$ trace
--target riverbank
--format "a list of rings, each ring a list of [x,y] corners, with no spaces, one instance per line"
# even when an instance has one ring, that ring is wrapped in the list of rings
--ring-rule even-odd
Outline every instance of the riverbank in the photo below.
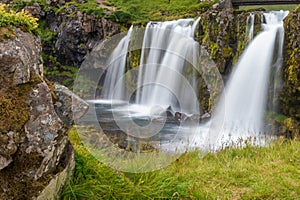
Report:
[[[74,146],[76,154],[76,166],[75,173],[71,181],[67,184],[63,191],[62,199],[158,199],[162,198],[167,199],[297,199],[300,195],[300,142],[295,140],[278,139],[265,147],[260,147],[248,146],[242,149],[236,149],[230,148],[222,150],[217,153],[210,153],[201,158],[198,151],[186,153],[165,169],[149,173],[133,174],[117,172],[107,167],[91,156],[81,143],[75,129],[71,129],[69,136]]]

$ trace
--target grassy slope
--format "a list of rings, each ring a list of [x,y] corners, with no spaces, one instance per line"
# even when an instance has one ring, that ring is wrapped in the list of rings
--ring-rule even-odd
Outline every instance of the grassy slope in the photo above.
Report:
[[[268,11],[281,10],[290,10],[294,9],[297,5],[291,4],[293,5],[275,5],[259,6],[242,6],[241,5],[240,10],[251,10],[249,9],[253,10],[261,8],[263,8]]]
[[[201,9],[211,7],[215,3],[220,0],[215,0],[207,1],[205,0],[202,2],[198,0],[150,0],[108,0],[110,5],[117,7],[121,12],[127,13],[131,15],[132,21],[140,21],[144,22],[151,21],[162,21],[175,19],[192,17],[193,18],[201,13]],[[241,6],[239,10],[245,10],[263,8],[268,11],[275,10],[289,10],[293,9],[297,5],[268,5],[264,6]]]
[[[76,152],[76,170],[74,176],[64,189],[62,199],[152,199],[163,198],[170,199],[174,198],[185,199],[270,199],[278,198],[281,199],[296,199],[300,197],[300,141],[288,141],[280,140],[273,143],[268,147],[247,147],[243,149],[227,149],[215,154],[208,154],[204,157],[200,159],[198,152],[192,152],[184,155],[167,168],[155,172],[140,174],[132,174],[117,172],[105,166],[92,157],[81,144],[74,130],[70,132],[70,137],[74,145]]]
[[[110,3],[122,11],[127,13],[131,15],[133,21],[165,20],[172,19],[176,19],[184,17],[193,17],[197,16],[197,11],[203,8],[211,7],[216,0],[210,3],[205,1],[201,3],[199,0],[158,0],[109,0]]]

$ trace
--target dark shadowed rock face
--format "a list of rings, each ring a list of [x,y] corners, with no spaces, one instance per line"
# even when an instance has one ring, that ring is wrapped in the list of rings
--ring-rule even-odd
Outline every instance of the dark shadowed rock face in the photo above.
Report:
[[[31,199],[38,196],[52,178],[54,178],[60,173],[61,169],[65,169],[71,161],[65,158],[72,158],[73,150],[70,150],[70,145],[66,134],[74,119],[77,119],[83,115],[88,107],[86,103],[67,89],[58,85],[55,86],[56,94],[53,87],[43,76],[43,67],[41,57],[41,45],[39,39],[28,33],[15,29],[16,37],[11,39],[0,42],[0,178],[0,199]],[[57,104],[59,102],[63,105],[58,109]],[[72,99],[75,99],[74,107],[72,104]],[[73,117],[72,111],[76,114]]]
[[[113,22],[104,18],[99,17],[95,15],[90,15],[81,13],[80,11],[76,11],[76,8],[70,5],[64,14],[57,15],[52,12],[46,13],[46,19],[45,28],[49,28],[53,32],[57,33],[57,35],[52,42],[44,46],[45,51],[54,55],[61,64],[66,65],[76,66],[80,66],[88,52],[93,49],[93,47],[108,36],[111,36],[118,33],[120,30],[120,26]],[[72,17],[67,17],[65,14],[69,14],[74,12],[77,13]]]

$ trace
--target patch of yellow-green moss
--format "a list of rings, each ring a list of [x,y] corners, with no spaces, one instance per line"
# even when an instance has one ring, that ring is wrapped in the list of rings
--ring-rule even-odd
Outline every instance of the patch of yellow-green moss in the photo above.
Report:
[[[140,64],[141,50],[136,50],[134,51],[130,51],[129,54],[130,67],[133,68],[137,68],[139,65]]]
[[[287,128],[289,135],[287,135],[291,138],[297,138],[299,137],[300,129],[299,122],[294,119],[290,117],[290,118],[285,119],[283,122],[283,123]]]
[[[0,27],[0,42],[6,39],[10,39],[15,37],[15,33],[12,27],[10,26],[6,26],[8,27]]]
[[[12,82],[13,78],[13,74],[1,76],[1,73],[0,76],[1,87],[0,90],[0,132],[14,131],[18,131],[18,132],[22,130],[25,124],[29,119],[29,106],[28,97],[29,93],[33,86],[40,82],[41,82],[41,78],[35,73],[31,73],[31,77],[30,82],[14,86]],[[4,56],[0,59],[1,67],[10,65],[18,60],[12,57]]]
[[[18,27],[19,27],[24,31],[32,32],[38,28],[38,22],[37,24],[38,19],[31,16],[32,15],[27,12],[29,11],[22,10],[18,12],[17,12],[13,10],[8,6],[0,3],[0,27],[6,27],[12,25]]]

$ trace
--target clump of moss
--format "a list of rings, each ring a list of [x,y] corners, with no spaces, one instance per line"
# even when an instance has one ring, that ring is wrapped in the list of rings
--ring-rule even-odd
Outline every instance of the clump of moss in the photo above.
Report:
[[[42,81],[41,79],[32,74],[31,82],[23,84],[16,86],[8,86],[2,87],[6,89],[0,90],[0,132],[5,132],[10,130],[20,132],[23,128],[25,124],[29,119],[29,110],[28,95],[33,86]]]
[[[298,138],[299,136],[300,130],[299,126],[299,122],[298,122],[292,118],[291,117],[286,119],[283,122],[284,125],[286,126],[289,133],[288,137],[289,136],[291,138]]]
[[[9,6],[0,3],[0,27],[6,27],[11,25],[22,28],[23,31],[26,31],[31,32],[37,29],[38,27],[38,22],[37,24],[38,19],[33,17],[32,15],[27,12],[29,11],[22,10],[18,12],[15,11],[9,8]]]
[[[22,91],[23,87],[18,87],[18,88],[14,90],[10,90],[10,91],[6,93],[2,93],[0,97],[0,132],[3,132],[9,130],[19,131],[29,119],[28,108],[26,101],[22,98],[26,98],[23,94],[29,91]]]
[[[9,27],[0,27],[0,42],[6,39],[14,38],[15,36],[15,34],[11,26],[7,26]]]

